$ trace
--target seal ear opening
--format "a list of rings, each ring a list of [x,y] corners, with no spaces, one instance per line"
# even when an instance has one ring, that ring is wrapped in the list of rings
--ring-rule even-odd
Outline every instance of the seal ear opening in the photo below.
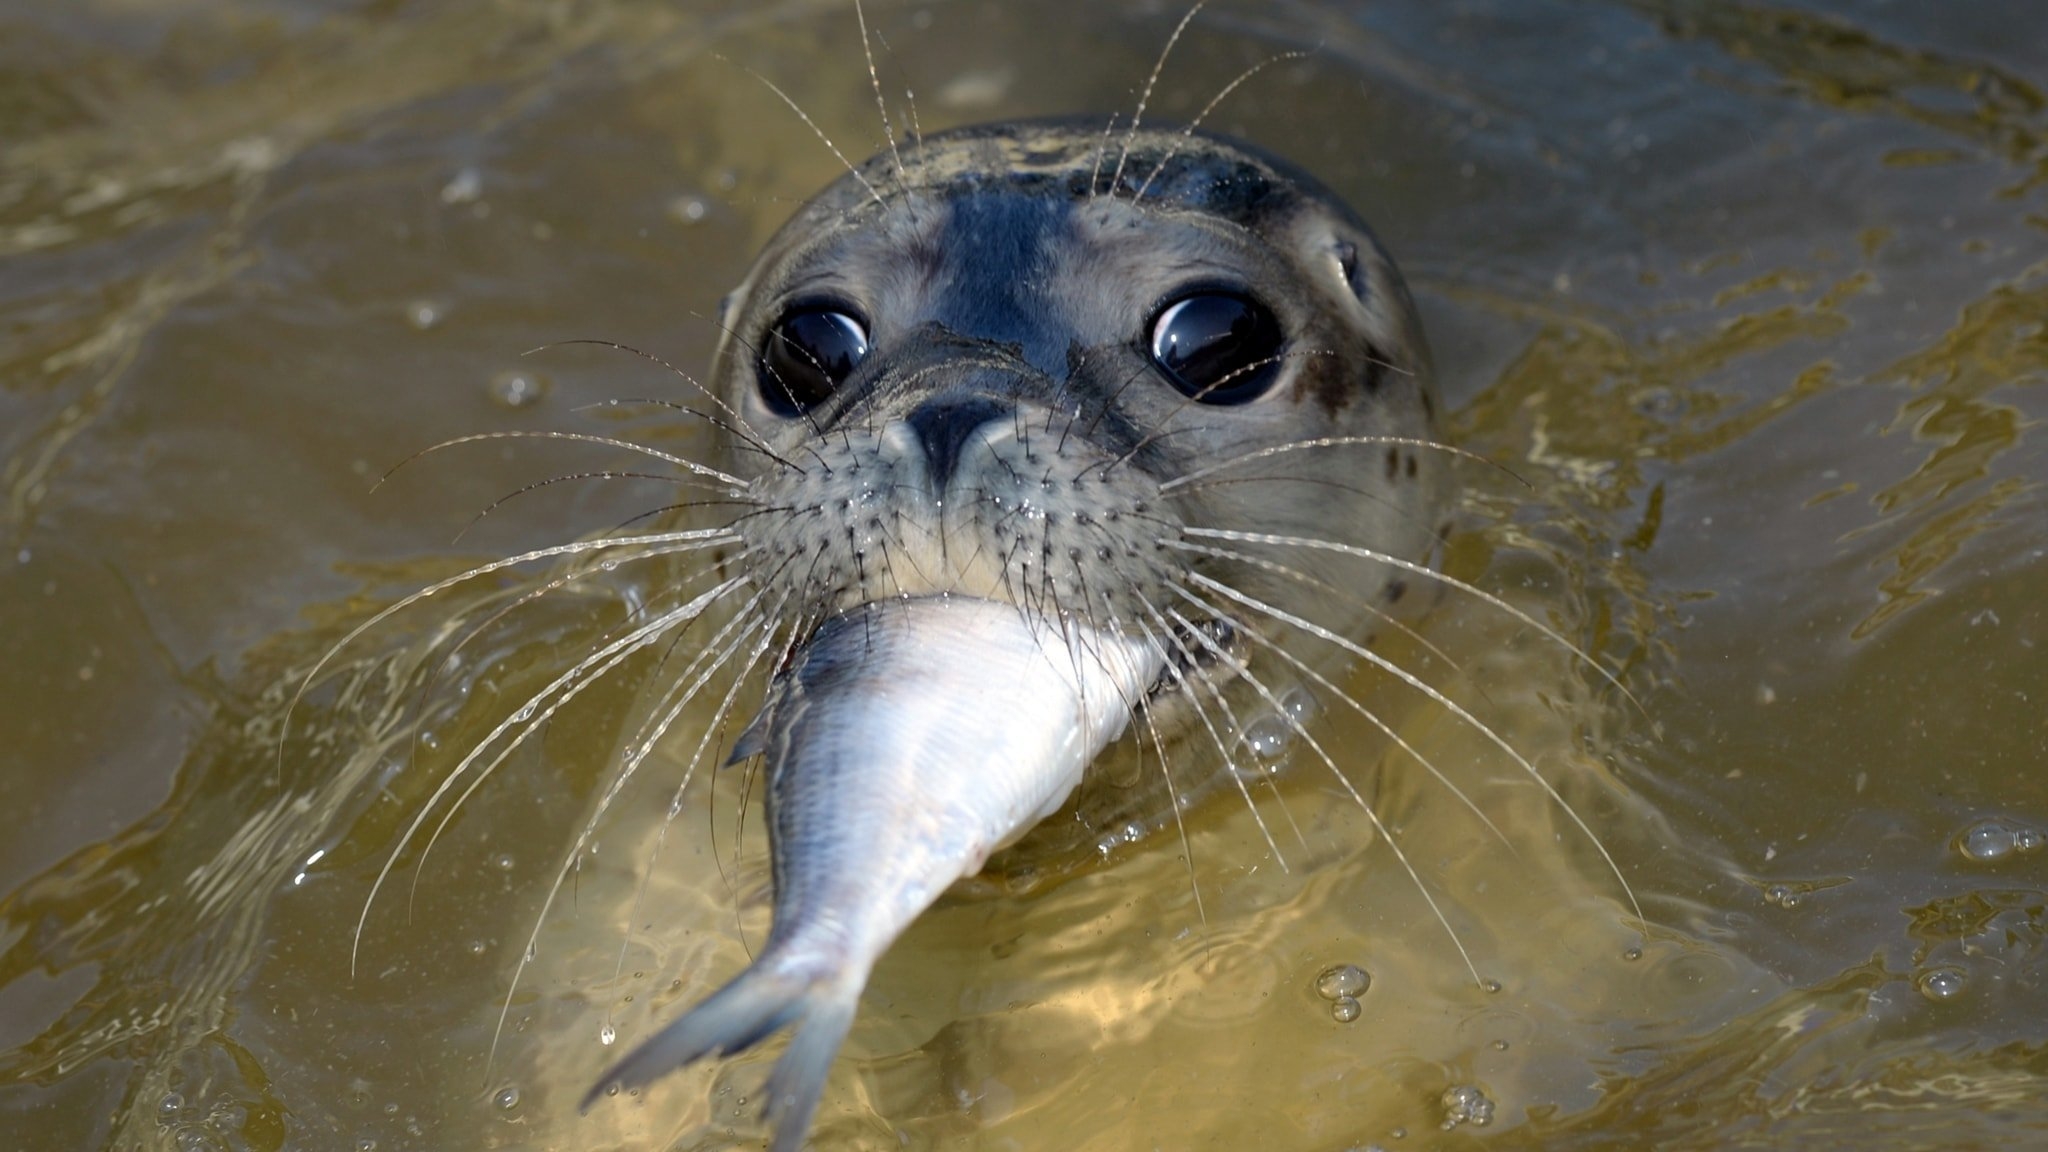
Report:
[[[1329,250],[1339,276],[1361,304],[1369,304],[1372,293],[1368,276],[1363,270],[1356,245],[1348,240],[1337,238],[1332,241]]]

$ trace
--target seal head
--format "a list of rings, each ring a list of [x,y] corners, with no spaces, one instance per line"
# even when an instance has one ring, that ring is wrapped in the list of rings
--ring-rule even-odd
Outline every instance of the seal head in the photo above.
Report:
[[[1149,131],[1113,136],[1070,122],[1022,122],[967,129],[925,139],[852,170],[786,223],[726,305],[716,388],[739,432],[732,469],[749,480],[759,509],[734,526],[746,542],[738,557],[771,612],[817,624],[861,604],[894,597],[960,594],[998,601],[1120,635],[1152,637],[1178,666],[1232,658],[1247,630],[1293,650],[1321,649],[1315,631],[1357,638],[1404,587],[1402,571],[1375,558],[1425,559],[1433,547],[1445,482],[1443,454],[1430,450],[1434,408],[1430,362],[1413,306],[1391,259],[1364,223],[1315,180],[1242,144],[1204,133]]]

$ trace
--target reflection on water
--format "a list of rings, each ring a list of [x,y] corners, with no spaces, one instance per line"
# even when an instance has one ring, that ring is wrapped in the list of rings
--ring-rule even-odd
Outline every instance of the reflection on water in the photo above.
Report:
[[[1447,565],[1558,627],[1624,677],[1640,709],[1501,612],[1446,593],[1403,656],[1509,736],[1600,834],[1648,916],[1644,932],[1590,841],[1480,735],[1368,676],[1355,684],[1505,832],[1498,840],[1444,792],[1328,699],[1319,719],[1445,909],[1456,945],[1319,763],[1295,746],[1253,793],[1280,834],[1270,847],[1231,787],[1191,813],[1187,842],[1091,823],[1070,852],[1015,859],[921,921],[880,966],[820,1117],[819,1146],[1190,1147],[1950,1147],[2048,1134],[2048,709],[2048,524],[2040,494],[2048,355],[2048,31],[2016,5],[1670,3],[1222,4],[1202,13],[1164,73],[1156,114],[1183,119],[1266,54],[1313,48],[1234,92],[1211,121],[1309,166],[1358,204],[1409,268],[1434,337],[1457,439],[1527,483],[1475,466]],[[11,9],[0,46],[0,448],[7,550],[0,567],[0,1121],[22,1148],[750,1147],[760,1057],[703,1069],[578,1118],[572,1104],[610,1054],[741,966],[767,923],[763,847],[735,774],[692,796],[648,869],[670,782],[624,794],[518,962],[654,660],[565,708],[471,795],[423,861],[402,859],[353,944],[369,885],[454,758],[630,611],[659,573],[627,568],[512,613],[449,658],[451,641],[547,578],[500,573],[382,625],[328,668],[285,730],[283,712],[317,655],[398,595],[475,563],[614,525],[673,496],[644,480],[566,482],[528,491],[448,544],[467,516],[537,479],[622,465],[565,442],[463,444],[371,483],[410,451],[465,432],[561,428],[697,447],[653,406],[577,412],[598,399],[672,396],[678,383],[656,364],[554,340],[615,339],[692,370],[709,359],[713,308],[761,238],[839,165],[747,68],[774,80],[850,153],[881,144],[850,11],[836,4],[198,2],[150,9],[95,1]],[[876,5],[885,92],[929,129],[992,116],[1126,109],[1178,11],[1149,5]]]

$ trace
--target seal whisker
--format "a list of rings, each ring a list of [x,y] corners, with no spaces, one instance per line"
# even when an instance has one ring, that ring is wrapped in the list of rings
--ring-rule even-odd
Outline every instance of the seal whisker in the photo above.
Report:
[[[466,632],[446,653],[423,684],[414,706],[416,713],[424,711],[424,703],[440,676],[468,643],[519,608],[589,574],[589,569],[581,569],[554,578],[542,585],[521,595]],[[424,869],[427,856],[449,822],[483,780],[494,772],[505,756],[499,756],[484,768],[450,806],[428,839],[414,870],[414,878],[408,896],[408,916],[416,898],[418,881]],[[715,574],[717,568],[701,569],[678,582],[672,590],[679,593],[701,578]],[[624,628],[647,611],[647,604],[637,603],[629,607],[625,621],[616,628]],[[417,762],[420,733],[414,729],[408,763]],[[615,627],[599,640],[601,644],[608,644],[620,636]],[[533,727],[538,728],[546,718],[532,720]],[[530,699],[524,707],[531,708],[537,703]],[[685,629],[677,631],[677,640],[688,627],[685,621]],[[656,550],[656,555],[675,550]]]
[[[1195,869],[1191,844],[1187,831],[1181,793],[1174,779],[1169,762],[1166,742],[1157,725],[1152,710],[1141,703],[1134,712],[1142,720],[1152,740],[1162,779],[1168,795],[1168,805],[1172,812],[1190,890],[1200,923],[1204,929],[1206,950],[1206,932],[1208,925],[1205,907]],[[1140,624],[1140,634],[1147,643],[1159,648],[1158,639]]]
[[[653,742],[649,740],[623,758],[622,766],[607,785],[591,815],[586,820],[547,891],[517,961],[500,1010],[486,1064],[486,1082],[524,970],[535,958],[539,933],[568,876],[576,867],[608,810],[652,750]],[[712,678],[755,629],[767,621],[753,609],[759,602],[758,596],[741,609],[720,634],[721,638],[738,626],[737,632],[698,676],[691,689],[691,696]],[[705,644],[708,651],[721,642],[715,638]]]
[[[1164,427],[1176,417],[1200,404],[1205,398],[1232,383],[1270,366],[1294,359],[1329,356],[1333,354],[1316,348],[1282,353],[1252,361],[1224,374],[1195,393],[1187,396],[1155,424],[1150,432],[1125,452],[1100,466],[1105,473],[1127,462],[1162,437],[1170,434]]]
[[[730,474],[667,452],[618,438],[585,433],[544,430],[504,430],[470,434],[445,440],[413,453],[386,472],[373,488],[380,487],[400,470],[428,454],[464,444],[496,440],[519,439],[557,440],[597,444],[646,455],[700,476],[720,482],[735,494],[745,492],[746,482]]]
[[[1453,943],[1475,984],[1482,988],[1486,986],[1462,940],[1421,875],[1377,812],[1304,724],[1292,714],[1269,688],[1246,668],[1238,667],[1239,674],[1326,766],[1348,795],[1365,815],[1387,845]],[[1172,589],[1207,612],[1216,608],[1176,583]],[[1197,580],[1219,591],[1228,589],[1196,575]],[[1193,634],[1198,644],[1214,644],[1198,631]],[[1222,659],[1230,659],[1217,648],[1216,653]]]
[[[1346,597],[1347,593],[1328,582],[1298,569],[1246,552],[1196,544],[1182,540],[1163,539],[1159,542],[1172,549],[1240,563],[1315,587],[1339,597]],[[1399,631],[1456,671],[1462,670],[1462,665],[1441,648],[1397,617],[1364,600],[1353,600],[1355,604],[1375,618]]]
[[[293,714],[323,670],[344,650],[368,632],[405,609],[476,578],[544,559],[578,554],[637,543],[658,546],[676,544],[675,553],[743,542],[725,527],[656,532],[627,538],[606,537],[532,550],[474,567],[416,590],[371,615],[330,646],[305,675],[282,713],[275,771],[281,778],[286,739]],[[627,557],[628,562],[650,555],[670,554],[666,550]]]
[[[854,0],[854,8],[859,28],[862,49],[879,116],[900,189],[908,189],[908,175],[898,149],[894,131],[880,82],[872,49],[862,0]]]
[[[1189,573],[1190,579],[1202,586],[1255,611],[1336,646],[1396,677],[1459,719],[1510,757],[1583,834],[1615,877],[1639,922],[1645,919],[1633,889],[1607,847],[1577,811],[1545,777],[1518,750],[1453,699],[1401,667],[1344,636],[1277,607],[1265,603],[1199,573]]]
[[[1114,197],[1139,129],[1142,118],[1163,68],[1186,28],[1205,5],[1206,0],[1197,0],[1180,19],[1163,46],[1141,91],[1130,121],[1109,186],[1110,195]]]
[[[1239,793],[1275,860],[1283,872],[1291,871],[1247,784],[1231,747],[1216,727],[1207,709],[1193,688],[1192,681],[1198,677],[1233,731],[1242,732],[1244,727],[1220,687],[1203,664],[1149,600],[1140,600],[1141,605],[1158,625],[1160,633],[1167,638],[1178,661],[1169,663],[1167,672],[1175,689],[1187,700],[1221,757],[1224,770]],[[1272,792],[1298,842],[1307,847],[1305,834],[1294,817],[1270,765],[1257,760],[1261,777]],[[1177,612],[1173,616],[1183,627],[1192,630],[1196,627]]]
[[[752,651],[734,671],[731,684],[706,722],[705,728],[679,778],[666,812],[659,824],[654,841],[641,868],[641,876],[630,904],[613,978],[615,985],[623,976],[634,925],[639,922],[639,911],[668,834],[683,806],[685,794],[703,759],[706,750],[723,742],[724,726],[736,698],[749,681],[752,673],[781,630],[774,622],[784,606],[786,599],[761,615],[769,624],[760,630],[759,639]],[[655,742],[672,726],[691,701],[692,693],[678,700],[664,713],[661,724],[652,737]],[[606,1015],[607,1022],[612,1021],[609,1006]]]
[[[887,202],[805,110],[781,88],[765,76],[753,69],[718,56],[720,60],[738,67],[770,90],[809,128],[846,170],[847,174],[863,188],[877,206],[886,209]]]
[[[594,470],[559,475],[528,483],[494,500],[473,515],[451,539],[450,544],[457,543],[487,517],[509,502],[527,494],[558,484],[589,480],[604,480],[627,479],[653,481],[729,494],[729,490],[712,487],[688,477],[627,470]],[[752,504],[751,500],[737,499],[725,501]]]
[[[542,344],[526,351],[522,356],[529,356],[564,346],[589,345],[625,353],[657,365],[685,382],[712,402],[724,414],[725,420],[715,419],[693,408],[670,401],[644,400],[628,402],[659,404],[697,415],[736,436],[755,449],[780,460],[768,447],[760,435],[734,407],[690,373],[679,368],[663,357],[620,342],[594,338],[572,338]],[[620,401],[606,401],[602,404],[616,404]]]
[[[736,579],[727,581],[686,604],[661,615],[605,645],[558,676],[497,725],[448,772],[400,836],[372,884],[357,921],[350,953],[350,971],[353,976],[368,916],[383,885],[397,861],[439,805],[474,764],[507,733],[522,729],[485,770],[487,774],[561,706],[634,652],[655,642],[668,628],[692,618],[715,599],[742,581]]]
[[[1512,842],[1475,801],[1431,761],[1375,713],[1342,687],[1284,648],[1254,630],[1246,630],[1248,641],[1273,653],[1323,689],[1331,693],[1383,734],[1452,794],[1468,812],[1472,815],[1511,852],[1517,852]]]
[[[1208,529],[1189,526],[1184,532],[1190,536],[1325,551],[1380,563],[1430,579],[1474,597],[1507,614],[1563,648],[1604,679],[1641,711],[1648,712],[1624,684],[1588,653],[1557,632],[1501,598],[1470,583],[1415,562],[1374,549],[1316,538],[1222,529]]]
[[[1222,88],[1198,113],[1184,129],[1179,140],[1166,151],[1133,195],[1130,203],[1135,206],[1141,203],[1148,189],[1165,170],[1169,163],[1221,102],[1243,84],[1270,66],[1289,60],[1305,58],[1312,53],[1296,50],[1275,54],[1246,69]]]
[[[1502,472],[1527,488],[1534,488],[1529,482],[1511,469],[1480,454],[1438,441],[1424,438],[1395,436],[1330,436],[1311,438],[1263,448],[1233,456],[1164,481],[1160,486],[1162,492],[1202,487],[1207,478],[1236,466],[1289,453],[1327,447],[1384,445],[1412,447],[1441,452],[1481,463]]]

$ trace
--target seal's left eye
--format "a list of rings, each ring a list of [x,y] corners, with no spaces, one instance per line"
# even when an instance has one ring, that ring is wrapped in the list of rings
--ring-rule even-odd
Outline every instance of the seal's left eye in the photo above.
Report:
[[[770,331],[761,348],[759,360],[759,384],[768,406],[785,415],[796,416],[828,398],[869,352],[868,335],[860,318],[830,306],[797,309],[784,315]]]
[[[1256,300],[1235,293],[1205,292],[1184,297],[1165,306],[1151,323],[1151,357],[1180,391],[1201,403],[1216,405],[1244,404],[1263,394],[1276,377],[1284,336],[1274,315]]]

